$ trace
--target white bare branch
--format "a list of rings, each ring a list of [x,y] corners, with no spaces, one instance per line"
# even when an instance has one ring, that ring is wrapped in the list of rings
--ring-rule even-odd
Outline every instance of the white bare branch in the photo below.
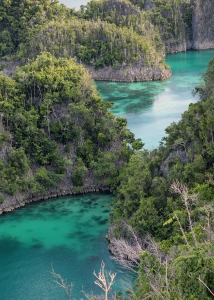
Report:
[[[205,286],[208,291],[212,294],[213,297],[214,295],[214,293],[206,284],[200,277],[200,276],[197,278],[201,284]]]
[[[102,261],[100,270],[98,274],[97,275],[95,271],[94,270],[93,275],[98,279],[93,282],[100,287],[105,293],[105,300],[108,300],[108,292],[110,291],[111,287],[114,283],[114,280],[116,276],[116,273],[106,272],[105,271],[105,265],[103,261]]]
[[[118,263],[123,267],[137,274],[137,267],[140,262],[140,255],[144,249],[154,254],[161,262],[163,257],[162,253],[161,253],[156,244],[155,244],[150,236],[145,236],[144,238],[140,238],[133,228],[125,222],[122,222],[123,228],[127,228],[126,232],[127,238],[115,238],[111,239],[110,249],[114,255],[111,257],[114,261]]]
[[[177,215],[176,213],[175,216],[175,217],[178,223],[183,236],[187,245],[189,245],[188,241],[183,228]]]
[[[177,180],[175,182],[171,184],[171,188],[174,192],[179,194],[182,195],[182,196],[185,206],[188,217],[189,224],[191,233],[192,234],[195,246],[197,247],[198,244],[197,241],[194,229],[193,224],[191,217],[191,210],[189,204],[189,200],[195,200],[197,199],[197,195],[189,195],[189,192],[187,186],[181,183]]]
[[[56,273],[52,265],[52,270],[49,272],[54,276],[55,280],[54,281],[57,285],[65,290],[67,297],[68,300],[72,299],[71,298],[71,296],[74,285],[73,283],[67,283],[67,280],[64,280],[60,274]]]

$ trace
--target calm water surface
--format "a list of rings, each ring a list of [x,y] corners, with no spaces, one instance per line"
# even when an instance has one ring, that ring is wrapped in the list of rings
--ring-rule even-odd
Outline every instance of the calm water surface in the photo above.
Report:
[[[158,146],[162,138],[165,134],[165,128],[173,122],[180,120],[182,114],[188,107],[191,102],[196,102],[199,97],[192,97],[192,91],[196,85],[200,82],[201,75],[205,72],[208,63],[211,57],[214,56],[214,50],[207,50],[205,51],[191,51],[180,53],[167,55],[167,62],[171,67],[173,73],[172,77],[165,81],[153,82],[129,83],[103,82],[97,82],[96,85],[101,94],[103,99],[114,102],[114,108],[111,110],[118,116],[125,116],[128,120],[128,126],[137,138],[141,138],[145,144],[145,149],[152,149]]]
[[[111,195],[101,194],[89,194],[80,196],[64,197],[34,204],[4,215],[0,216],[0,264],[1,268],[0,277],[0,300],[54,300],[67,299],[63,290],[56,286],[50,273],[52,263],[56,272],[74,283],[73,295],[75,299],[85,298],[81,290],[90,293],[92,289],[97,294],[102,294],[95,285],[93,271],[99,272],[100,264],[102,260],[106,263],[106,269],[117,272],[117,284],[113,290],[119,290],[119,286],[122,286],[121,280],[129,280],[127,274],[123,274],[110,259],[110,254],[108,251],[108,244],[105,236],[107,232],[108,220],[108,215],[110,211],[111,199]]]
[[[108,244],[105,238],[108,226],[108,215],[111,209],[111,195],[101,194],[90,194],[77,196],[65,197],[47,201],[28,206],[11,213],[0,216],[0,300],[60,300],[66,299],[64,291],[57,287],[50,273],[52,263],[56,272],[74,283],[73,297],[77,299],[84,298],[81,292],[82,287],[86,293],[94,290],[95,294],[101,293],[93,283],[95,278],[92,273],[95,269],[98,273],[102,259],[106,262],[106,269],[117,272],[116,283],[114,287],[115,292],[122,284],[122,280],[129,281],[128,274],[122,273],[121,269],[112,262],[107,248]],[[128,84],[118,83],[98,82],[97,86],[104,99],[114,101],[115,106],[113,110],[117,116],[127,116],[130,129],[145,142],[147,148],[156,147],[164,134],[164,128],[174,121],[179,120],[182,112],[188,107],[189,103],[198,100],[192,97],[191,92],[199,82],[201,74],[205,71],[208,61],[214,54],[214,50],[207,51],[180,53],[167,56],[167,61],[173,69],[173,76],[165,82],[132,83]]]

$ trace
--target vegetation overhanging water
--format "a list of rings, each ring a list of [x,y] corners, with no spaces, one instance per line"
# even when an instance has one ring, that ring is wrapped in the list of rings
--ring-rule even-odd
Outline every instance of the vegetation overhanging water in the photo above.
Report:
[[[93,270],[99,270],[101,259],[105,261],[108,269],[118,273],[116,279],[118,286],[114,286],[116,291],[119,287],[121,279],[127,280],[126,274],[121,273],[110,259],[110,255],[107,249],[108,244],[105,238],[108,225],[108,215],[111,203],[111,195],[99,194],[90,194],[60,198],[28,206],[12,213],[1,216],[0,221],[0,244],[1,258],[0,292],[2,300],[11,299],[21,300],[38,299],[64,299],[63,291],[56,286],[49,272],[53,263],[56,272],[74,283],[74,290],[73,297],[78,299],[82,297],[81,290],[83,286],[84,291],[89,292],[93,289],[96,294],[100,292],[93,283]],[[189,103],[198,100],[191,95],[192,90],[199,82],[201,74],[205,71],[208,61],[214,54],[214,50],[180,53],[167,56],[167,60],[173,71],[173,77],[164,82],[132,83],[128,84],[120,83],[98,82],[97,86],[103,97],[115,103],[114,114],[128,117],[129,128],[146,143],[146,148],[156,147],[164,134],[164,128],[169,125],[172,121],[176,121],[180,118],[180,114],[187,108]]]
[[[114,106],[113,111],[116,116],[122,116],[127,118],[129,128],[136,136],[136,138],[141,138],[145,144],[145,148],[150,150],[157,147],[165,134],[165,128],[173,122],[179,121],[183,112],[187,109],[189,104],[198,101],[198,97],[193,97],[192,92],[194,88],[198,85],[201,79],[201,75],[205,72],[208,62],[214,54],[214,50],[206,50],[202,51],[190,51],[166,55],[166,60],[173,72],[173,76],[166,81],[138,82],[129,83],[105,82],[96,82],[97,87],[101,94],[103,99],[113,102]]]

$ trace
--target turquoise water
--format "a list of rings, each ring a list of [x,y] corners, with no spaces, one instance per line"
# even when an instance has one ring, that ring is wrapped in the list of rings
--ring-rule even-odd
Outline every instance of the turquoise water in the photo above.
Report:
[[[130,130],[135,134],[137,138],[141,138],[145,144],[145,149],[152,149],[158,146],[162,138],[165,134],[165,128],[173,122],[180,120],[182,114],[188,107],[189,103],[198,101],[198,97],[193,97],[191,92],[200,81],[201,76],[205,71],[210,58],[214,55],[214,50],[208,50],[204,51],[191,51],[167,55],[166,59],[172,70],[173,76],[166,81],[158,82],[123,83],[111,82],[96,82],[97,87],[101,94],[103,99],[111,101],[115,104],[112,110],[116,116],[123,116],[127,118]]]
[[[108,215],[111,209],[111,195],[103,194],[90,194],[76,196],[64,197],[34,204],[4,215],[0,216],[0,300],[60,300],[66,299],[65,293],[54,282],[50,272],[52,263],[56,272],[60,274],[70,282],[74,283],[72,298],[79,299],[84,297],[82,290],[89,293],[93,290],[95,294],[101,294],[101,290],[94,284],[95,277],[93,275],[94,270],[99,271],[101,261],[106,262],[106,269],[117,273],[116,280],[112,290],[116,291],[123,287],[123,281],[129,281],[130,279],[127,273],[123,273],[121,269],[110,259],[110,254],[108,250],[108,243],[105,237],[108,226]],[[198,51],[168,55],[167,60],[173,71],[173,76],[165,82],[132,83],[128,84],[120,83],[98,82],[97,86],[103,97],[115,103],[114,111],[116,115],[127,117],[130,129],[145,142],[147,148],[156,147],[164,134],[164,128],[172,122],[180,119],[181,114],[188,106],[190,102],[197,101],[197,98],[193,98],[191,92],[199,82],[201,74],[205,71],[208,61],[214,54],[214,50]]]
[[[66,299],[64,292],[53,282],[53,278],[50,273],[52,263],[56,272],[74,283],[73,296],[75,299],[85,298],[81,290],[90,293],[92,289],[95,294],[102,294],[101,290],[95,286],[93,271],[99,271],[101,261],[103,260],[106,264],[106,269],[117,273],[117,283],[114,287],[114,291],[119,290],[121,285],[121,280],[128,280],[127,275],[122,273],[110,258],[110,254],[108,250],[108,243],[105,237],[108,225],[108,215],[110,211],[111,199],[111,195],[101,194],[90,194],[86,195],[65,197],[34,204],[4,215],[0,216],[0,264],[1,268],[0,277],[0,300],[55,300]]]

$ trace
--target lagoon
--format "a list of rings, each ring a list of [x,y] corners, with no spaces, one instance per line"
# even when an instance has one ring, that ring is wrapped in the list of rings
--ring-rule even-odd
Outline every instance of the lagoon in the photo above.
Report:
[[[159,143],[165,134],[165,128],[170,125],[173,121],[179,121],[183,112],[188,109],[189,104],[198,101],[198,96],[193,97],[192,92],[196,86],[200,83],[201,76],[205,71],[209,61],[214,55],[214,50],[194,51],[190,51],[166,55],[166,62],[172,68],[173,76],[165,81],[124,83],[112,82],[96,82],[97,87],[103,99],[110,101],[114,103],[113,113],[117,116],[127,117],[129,129],[135,134],[136,138],[141,138],[145,144],[145,148],[151,150],[158,147]]]
[[[94,283],[93,271],[98,272],[102,259],[106,264],[106,269],[117,273],[116,280],[113,290],[118,291],[123,285],[122,281],[130,281],[129,274],[123,270],[111,260],[111,256],[108,250],[108,243],[105,237],[109,223],[109,213],[112,209],[112,196],[108,194],[89,194],[67,197],[63,197],[33,204],[0,216],[0,300],[60,300],[66,299],[65,293],[54,282],[50,272],[52,265],[57,273],[59,273],[70,282],[74,283],[72,298],[78,299],[85,298],[81,290],[89,293],[93,290],[96,295],[102,293]],[[181,115],[191,102],[196,102],[198,98],[192,96],[192,90],[200,81],[201,75],[205,70],[210,59],[214,54],[214,50],[192,51],[168,55],[167,60],[173,71],[173,77],[163,82],[129,83],[99,82],[95,83],[103,98],[114,102],[113,112],[118,116],[127,116],[129,129],[145,142],[145,148],[151,149],[159,144],[164,134],[164,128],[174,121],[178,121]]]

